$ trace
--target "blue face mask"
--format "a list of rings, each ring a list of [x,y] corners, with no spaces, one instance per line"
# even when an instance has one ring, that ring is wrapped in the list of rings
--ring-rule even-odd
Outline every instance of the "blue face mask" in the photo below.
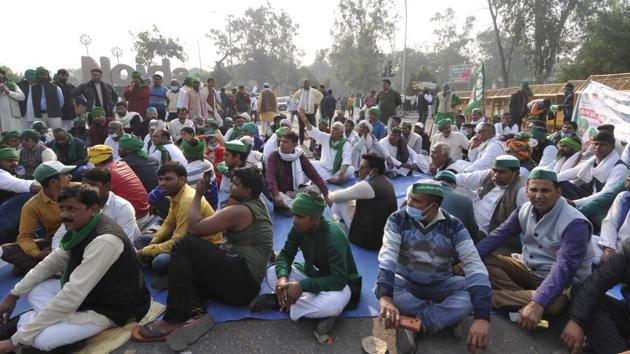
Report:
[[[408,215],[414,220],[418,222],[425,220],[426,216],[423,211],[422,209],[416,208],[409,205],[407,205],[405,210]]]
[[[562,138],[569,137],[571,134],[566,133],[562,131],[561,130],[560,134]]]

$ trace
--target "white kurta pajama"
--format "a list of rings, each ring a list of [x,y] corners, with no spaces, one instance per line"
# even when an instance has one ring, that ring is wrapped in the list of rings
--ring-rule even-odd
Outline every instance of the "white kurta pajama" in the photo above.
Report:
[[[348,166],[344,175],[343,178],[347,179],[355,176],[354,175],[355,169],[352,165],[352,148],[348,140],[343,146],[341,167],[340,170],[333,174],[332,170],[337,150],[332,149],[330,146],[331,135],[327,133],[322,132],[318,129],[312,127],[308,131],[309,135],[319,143],[322,147],[321,157],[319,161],[313,161],[312,163],[315,168],[322,178],[325,181],[331,178],[340,178],[339,174],[344,165]]]
[[[386,151],[389,158],[391,158],[395,168],[390,168],[386,163],[386,171],[392,171],[401,176],[408,176],[409,170],[400,166],[404,163],[397,160],[396,157],[398,148],[390,144],[388,137],[384,137],[380,142],[383,147]],[[417,168],[423,173],[429,173],[430,167],[430,160],[425,156],[421,154],[416,154],[407,144],[406,148],[408,149],[409,156],[408,163]]]
[[[490,169],[496,157],[505,153],[505,149],[503,143],[496,138],[493,138],[484,142],[479,146],[473,149],[470,149],[468,156],[471,163],[463,172],[472,172]]]
[[[351,144],[352,148],[352,165],[357,171],[363,154],[374,153],[378,154],[382,156],[388,156],[387,151],[383,147],[379,140],[375,136],[370,133],[368,136],[361,136],[363,137],[357,135],[356,139],[349,140]]]
[[[26,123],[21,114],[18,101],[24,101],[25,97],[24,93],[21,90],[16,83],[14,91],[9,91],[9,93],[0,92],[0,132],[15,130],[22,130],[26,129]]]
[[[356,208],[356,201],[359,200],[371,199],[375,198],[375,192],[371,185],[365,180],[363,180],[345,189],[333,191],[329,194],[329,198],[333,203],[333,214],[336,214],[342,220],[348,230],[350,229]]]

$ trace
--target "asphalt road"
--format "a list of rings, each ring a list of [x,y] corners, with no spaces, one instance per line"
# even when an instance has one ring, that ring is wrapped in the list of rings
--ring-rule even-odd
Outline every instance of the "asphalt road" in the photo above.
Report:
[[[243,320],[218,324],[196,343],[182,353],[298,353],[302,354],[317,353],[362,353],[361,339],[366,336],[373,335],[388,342],[389,353],[396,353],[394,331],[384,331],[376,319],[369,318],[339,319],[332,332],[333,342],[329,344],[319,344],[313,334],[315,320],[303,320],[292,322],[287,320],[277,321]],[[496,354],[541,353],[567,353],[562,346],[559,337],[566,320],[550,320],[550,327],[547,331],[525,332],[501,315],[493,315],[491,322],[491,340],[489,348],[484,353]],[[457,340],[451,330],[445,330],[438,334],[425,336],[419,340],[417,353],[467,353],[465,339]],[[171,352],[164,343],[153,343],[149,344],[129,342],[114,353],[125,354],[164,353]]]

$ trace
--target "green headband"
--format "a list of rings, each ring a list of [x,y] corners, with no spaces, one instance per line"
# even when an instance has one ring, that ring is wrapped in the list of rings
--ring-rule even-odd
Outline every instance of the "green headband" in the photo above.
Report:
[[[421,194],[435,196],[443,199],[443,188],[441,185],[432,183],[422,182],[412,184],[411,194]]]
[[[106,114],[104,109],[100,107],[95,107],[89,112],[90,117],[101,116],[105,116]]]
[[[292,206],[292,210],[294,214],[302,216],[306,216],[321,217],[326,206],[325,201],[320,197],[313,197],[307,193],[301,192],[296,195],[295,201],[294,199]]]
[[[559,144],[563,144],[568,146],[576,150],[580,151],[582,148],[582,144],[579,142],[573,139],[568,137],[563,137],[559,142]]]
[[[4,160],[17,159],[18,155],[17,151],[13,148],[7,147],[3,148],[0,148],[0,160]]]
[[[124,136],[120,138],[119,142],[119,146],[123,148],[128,149],[133,151],[143,149],[144,143],[143,145],[143,141],[137,138],[127,134],[124,135]]]
[[[542,168],[537,167],[532,170],[529,174],[528,179],[534,179],[549,180],[554,182],[558,181],[557,177],[557,173],[554,171]]]

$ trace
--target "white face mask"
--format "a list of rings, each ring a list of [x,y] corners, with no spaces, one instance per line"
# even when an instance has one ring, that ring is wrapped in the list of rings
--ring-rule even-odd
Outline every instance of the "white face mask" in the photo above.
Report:
[[[110,136],[113,140],[114,139],[118,138],[119,135],[116,133],[111,133],[113,134],[109,134],[109,138]]]

